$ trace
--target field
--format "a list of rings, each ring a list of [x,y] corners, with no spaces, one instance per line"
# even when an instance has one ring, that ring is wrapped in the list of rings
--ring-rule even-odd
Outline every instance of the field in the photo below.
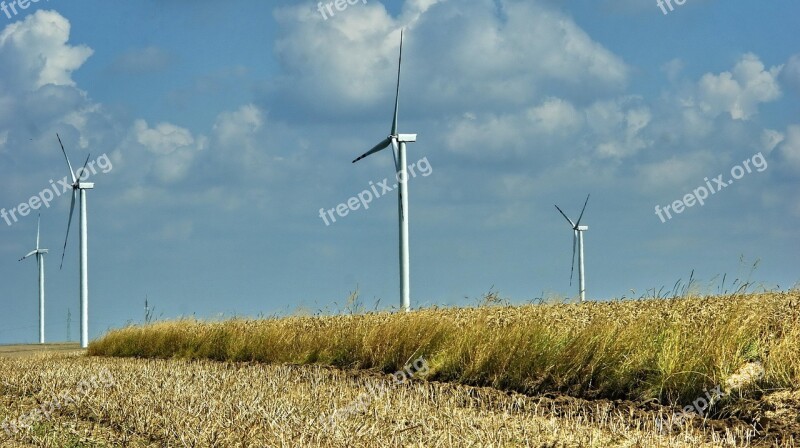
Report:
[[[800,295],[794,292],[575,305],[487,306],[471,309],[422,310],[407,314],[370,313],[347,316],[201,322],[191,321],[165,322],[113,331],[90,346],[88,357],[78,352],[0,359],[3,405],[0,418],[13,423],[39,409],[47,411],[27,420],[31,428],[0,435],[3,446],[663,446],[796,446],[800,437],[800,360]]]
[[[54,353],[71,352],[80,349],[79,344],[75,343],[53,343],[55,344],[33,345],[0,345],[0,357],[13,358],[20,358],[38,355],[45,353]]]

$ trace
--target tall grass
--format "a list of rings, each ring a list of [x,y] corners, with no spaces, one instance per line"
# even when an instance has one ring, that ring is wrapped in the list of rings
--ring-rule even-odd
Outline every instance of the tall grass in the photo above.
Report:
[[[657,399],[663,403],[690,403],[708,388],[724,384],[741,366],[758,361],[764,366],[765,376],[737,394],[756,395],[764,390],[796,388],[800,375],[800,294],[793,292],[594,303],[512,306],[488,306],[464,309],[427,309],[406,313],[373,313],[328,317],[295,317],[258,320],[235,319],[221,322],[183,320],[117,329],[90,344],[89,355],[155,358],[177,358],[305,364],[314,363],[349,368],[375,368],[389,373],[400,369],[410,360],[423,355],[431,366],[431,379],[531,393],[564,393],[587,398]]]

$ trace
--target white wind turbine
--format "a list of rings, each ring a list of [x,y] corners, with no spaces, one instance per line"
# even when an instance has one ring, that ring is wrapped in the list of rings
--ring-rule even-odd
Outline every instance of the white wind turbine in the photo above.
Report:
[[[77,194],[80,193],[80,214],[79,218],[80,236],[79,240],[80,250],[80,299],[81,321],[81,348],[88,348],[88,240],[87,221],[86,198],[86,190],[94,189],[94,183],[82,182],[81,178],[87,172],[86,168],[90,155],[87,158],[83,168],[76,173],[73,169],[60,138],[57,133],[58,140],[68,165],[69,170],[72,181],[72,197],[66,237],[62,254],[61,267],[63,267],[63,262],[67,244]]]
[[[571,284],[574,272],[576,245],[577,244],[578,253],[579,275],[579,295],[581,301],[585,301],[585,286],[584,257],[583,232],[588,231],[588,226],[581,226],[580,224],[590,196],[588,194],[586,200],[577,222],[573,222],[556,204],[555,206],[558,210],[570,224],[574,232],[572,262],[570,280],[570,286]]]
[[[36,249],[32,251],[18,261],[22,261],[28,257],[35,256],[37,261],[38,269],[39,295],[39,344],[45,344],[45,294],[44,271],[44,255],[48,253],[48,249],[44,249],[40,248],[40,214],[37,223]]]
[[[390,135],[371,149],[353,161],[355,163],[370,155],[392,146],[399,189],[398,207],[399,211],[399,235],[400,290],[401,308],[406,311],[410,311],[410,284],[409,271],[410,267],[409,254],[409,237],[408,194],[406,166],[406,143],[416,142],[417,134],[398,134],[398,117],[400,82],[400,78],[402,59],[403,31],[401,30],[400,48],[394,116]]]

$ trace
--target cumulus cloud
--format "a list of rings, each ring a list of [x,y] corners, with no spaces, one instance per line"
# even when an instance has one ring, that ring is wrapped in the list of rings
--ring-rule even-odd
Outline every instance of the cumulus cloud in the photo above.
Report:
[[[638,170],[638,184],[650,191],[656,191],[666,188],[673,188],[679,186],[691,185],[713,172],[711,163],[715,161],[713,154],[708,151],[699,151],[693,153],[676,156],[655,162],[643,164]]]
[[[401,15],[393,18],[379,2],[350,8],[334,20],[325,21],[306,6],[280,9],[276,16],[283,31],[274,49],[289,76],[272,86],[273,94],[283,94],[306,103],[314,110],[335,109],[338,114],[347,106],[363,109],[392,100],[400,29],[407,27],[404,89],[416,91],[416,100],[439,107],[462,105],[472,107],[511,103],[520,105],[541,99],[539,92],[550,86],[560,86],[565,95],[584,90],[617,91],[627,83],[628,67],[622,60],[593,39],[568,16],[538,1],[500,0],[469,0],[454,2],[408,1]]]
[[[240,106],[239,110],[223,112],[218,116],[213,128],[216,139],[221,148],[228,149],[244,146],[248,148],[252,148],[254,144],[252,138],[262,127],[264,118],[262,111],[252,104]]]
[[[269,119],[269,112],[249,103],[232,110],[224,111],[218,114],[211,131],[209,141],[209,156],[204,167],[208,174],[245,188],[249,185],[258,185],[252,190],[263,196],[263,188],[267,185],[274,185],[297,177],[298,170],[307,174],[311,168],[306,160],[307,150],[310,146],[306,136],[301,135],[298,130]]]
[[[731,72],[723,72],[718,75],[707,73],[701,79],[698,86],[699,107],[706,113],[713,116],[728,112],[733,120],[747,120],[758,112],[758,108],[761,103],[768,103],[780,98],[782,93],[777,79],[782,66],[774,67],[767,70],[757,55],[749,53],[741,57]]]
[[[219,114],[213,127],[213,145],[215,152],[214,156],[220,166],[227,166],[241,173],[248,173],[254,170],[263,172],[269,165],[271,154],[268,154],[266,144],[274,139],[262,134],[265,122],[265,114],[256,106],[252,104],[247,104],[234,111],[226,111]]]
[[[486,150],[521,153],[535,150],[539,147],[535,143],[547,139],[560,139],[583,128],[584,116],[570,102],[557,98],[548,98],[540,104],[518,113],[500,114],[482,114],[468,113],[450,124],[450,136],[445,143],[451,151],[479,154]]]
[[[560,149],[567,147],[576,148],[589,141],[595,156],[602,158],[622,158],[631,156],[651,144],[642,131],[651,123],[652,113],[639,97],[625,97],[612,100],[597,101],[581,109],[564,99],[551,97],[536,106],[518,112],[502,114],[485,113],[481,114],[469,113],[451,123],[446,144],[451,151],[479,155],[488,150],[522,156],[528,153]]]
[[[10,24],[0,33],[0,60],[5,61],[0,70],[3,90],[32,91],[49,84],[60,86],[74,86],[75,84],[71,77],[73,71],[77,69],[93,54],[93,50],[85,46],[72,46],[67,44],[70,34],[71,26],[68,20],[56,12],[40,10],[20,21]]]
[[[204,136],[194,137],[189,130],[167,123],[161,123],[151,128],[145,120],[135,120],[121,146],[121,150],[125,158],[135,162],[138,170],[149,171],[155,178],[164,183],[172,183],[185,178],[198,152],[204,150],[207,144],[207,140]]]
[[[643,104],[640,98],[629,97],[608,101],[600,101],[589,106],[585,113],[589,124],[593,131],[592,140],[597,141],[595,149],[598,156],[605,158],[619,158],[633,155],[648,146],[649,142],[643,137],[641,131],[649,125],[652,119],[650,108]]]
[[[772,152],[776,146],[785,140],[785,135],[778,131],[769,129],[765,129],[762,133],[761,139],[762,149],[768,153]]]
[[[72,77],[73,72],[81,67],[94,52],[87,46],[69,44],[71,26],[68,20],[56,12],[40,10],[19,21],[7,25],[0,32],[0,133],[4,133],[9,146],[21,151],[30,146],[41,152],[45,145],[29,143],[47,133],[47,143],[52,146],[55,132],[61,132],[62,137],[77,143],[80,148],[85,148],[92,142],[97,143],[114,130],[101,106],[91,101],[87,93],[78,88]]]

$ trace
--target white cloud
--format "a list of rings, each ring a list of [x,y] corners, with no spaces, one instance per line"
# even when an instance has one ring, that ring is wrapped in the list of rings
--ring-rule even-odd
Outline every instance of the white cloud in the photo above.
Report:
[[[679,186],[694,185],[713,172],[711,164],[715,159],[709,151],[698,151],[693,153],[672,157],[668,159],[642,165],[638,171],[638,185],[652,191],[656,191],[666,188],[672,190]]]
[[[624,97],[613,100],[599,101],[591,104],[584,109],[578,109],[571,102],[558,98],[548,98],[538,105],[515,113],[497,114],[478,114],[470,112],[450,124],[449,138],[444,142],[451,151],[481,155],[486,150],[523,155],[532,151],[543,151],[567,147],[575,148],[589,141],[596,157],[617,159],[632,156],[650,145],[651,141],[642,134],[652,120],[652,113],[639,97]]]
[[[122,154],[131,154],[131,158],[140,170],[147,167],[157,179],[164,183],[172,183],[185,178],[198,152],[206,148],[207,140],[203,135],[195,138],[189,130],[167,123],[161,123],[151,128],[146,121],[141,119],[135,121],[122,145]]]
[[[641,131],[651,123],[652,114],[649,108],[641,102],[639,98],[629,97],[610,101],[597,102],[589,106],[586,111],[586,119],[593,131],[593,135],[589,138],[597,142],[595,147],[597,155],[601,157],[619,158],[633,155],[650,144],[641,135]]]
[[[446,140],[447,147],[455,152],[480,153],[486,150],[521,153],[536,149],[538,144],[543,138],[558,139],[579,131],[583,127],[584,117],[570,102],[557,98],[549,98],[539,105],[515,114],[504,114],[500,115],[467,113],[464,117],[451,124],[450,137]]]
[[[226,165],[241,173],[264,173],[271,164],[270,159],[271,155],[267,153],[267,143],[274,140],[269,135],[263,135],[265,121],[265,114],[253,104],[247,104],[234,111],[226,111],[219,114],[213,127],[213,144],[215,161],[221,166]]]
[[[71,27],[69,21],[56,12],[39,10],[22,20],[8,25],[0,31],[0,132],[5,132],[9,144],[22,151],[32,139],[47,131],[51,139],[54,132],[59,131],[66,139],[78,142],[79,147],[86,148],[94,135],[95,143],[108,129],[104,113],[99,105],[90,101],[88,95],[77,87],[71,74],[81,67],[92,54],[93,50],[85,46],[68,45]]]
[[[71,46],[67,44],[71,26],[68,20],[56,12],[39,10],[22,21],[10,24],[0,33],[0,58],[4,63],[0,70],[3,79],[4,89],[32,91],[49,84],[61,86],[74,86],[75,84],[71,77],[72,72],[77,69],[93,54],[93,50],[85,46]]]
[[[762,149],[768,153],[772,152],[775,147],[779,144],[784,141],[785,135],[780,132],[774,130],[766,129],[762,131],[761,141],[762,145]]]
[[[780,73],[782,66],[772,68],[767,70],[756,54],[748,53],[743,56],[731,72],[723,72],[718,75],[707,73],[701,79],[698,86],[699,107],[706,113],[714,117],[722,113],[729,113],[733,120],[747,120],[758,112],[758,106],[762,103],[766,103],[779,99],[782,93],[777,78]]]
[[[785,141],[779,147],[781,155],[785,158],[789,165],[794,169],[800,171],[800,125],[791,125],[787,128]]]
[[[529,109],[527,115],[530,124],[537,132],[545,134],[552,134],[573,132],[581,127],[583,120],[581,116],[573,105],[566,101],[556,98],[549,98],[539,106]]]
[[[144,120],[137,120],[134,124],[134,132],[138,143],[144,146],[147,150],[156,154],[163,155],[171,153],[182,147],[188,146],[194,143],[194,139],[189,131],[168,123],[162,123],[153,128],[149,128],[147,124]]]
[[[218,143],[224,148],[230,148],[237,145],[253,146],[252,137],[262,128],[264,119],[263,114],[255,105],[248,104],[233,112],[224,112],[219,115],[214,125],[213,129]]]
[[[501,0],[472,0],[453,2],[420,1],[406,3],[402,14],[397,18],[390,16],[382,4],[377,2],[350,8],[339,16],[327,21],[305,6],[280,9],[276,16],[284,31],[275,46],[276,53],[289,76],[271,87],[274,94],[282,94],[307,103],[315,110],[341,111],[349,106],[362,109],[393,99],[392,83],[395,77],[400,28],[407,27],[406,54],[404,69],[404,91],[413,90],[419,101],[441,107],[446,104],[475,105],[486,103],[523,105],[539,99],[536,94],[550,84],[560,85],[566,94],[574,90],[617,91],[627,83],[628,68],[622,60],[593,39],[566,15],[537,1]]]

